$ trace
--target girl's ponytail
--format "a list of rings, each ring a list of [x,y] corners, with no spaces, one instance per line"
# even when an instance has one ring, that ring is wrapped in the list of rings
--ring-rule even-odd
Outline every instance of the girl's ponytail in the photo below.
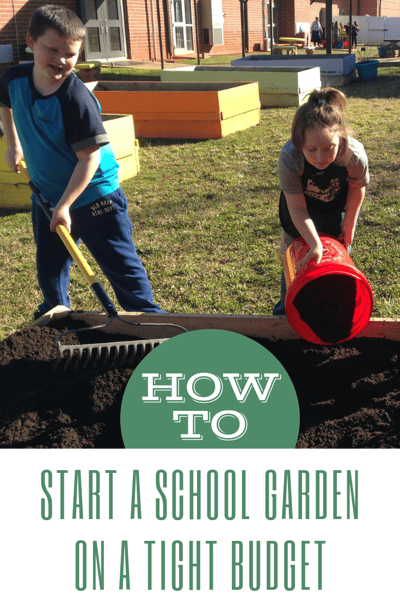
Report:
[[[339,90],[331,87],[327,87],[322,90],[315,90],[311,92],[308,100],[317,104],[326,104],[336,108],[339,112],[344,112],[346,108],[347,102],[345,95]]]

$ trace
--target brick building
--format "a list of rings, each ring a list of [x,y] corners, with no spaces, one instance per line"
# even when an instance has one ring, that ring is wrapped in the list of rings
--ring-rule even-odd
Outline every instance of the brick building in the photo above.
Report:
[[[265,39],[270,37],[269,21],[270,7],[268,0],[49,0],[54,4],[60,4],[73,10],[82,18],[87,28],[87,39],[85,49],[85,59],[111,60],[124,57],[136,60],[160,60],[161,50],[164,58],[180,56],[196,56],[198,48],[200,55],[239,53],[244,49],[249,52],[263,48]],[[30,16],[37,7],[44,4],[43,0],[0,0],[0,65],[25,59],[25,40]],[[311,23],[325,8],[325,2],[306,0],[273,0],[273,30],[275,42],[281,36],[294,36],[298,23]],[[352,15],[360,15],[400,17],[400,0],[352,0]],[[349,14],[350,0],[333,0],[332,15]]]

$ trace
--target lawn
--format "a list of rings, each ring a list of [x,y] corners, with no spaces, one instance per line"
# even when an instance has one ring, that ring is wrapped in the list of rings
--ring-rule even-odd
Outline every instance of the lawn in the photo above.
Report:
[[[263,109],[260,125],[222,139],[204,141],[140,140],[140,174],[122,184],[128,198],[137,248],[149,274],[156,300],[166,311],[196,313],[269,314],[278,297],[281,266],[279,251],[280,229],[277,210],[279,187],[277,164],[279,151],[289,137],[294,108]],[[397,274],[400,250],[399,235],[400,157],[400,79],[399,67],[380,68],[378,80],[364,83],[357,81],[343,88],[348,97],[348,115],[355,135],[364,145],[369,156],[371,179],[357,231],[352,256],[355,263],[368,277],[375,294],[374,317],[400,317],[400,285]],[[41,298],[35,275],[35,254],[29,212],[2,210],[0,214],[1,267],[0,272],[0,339],[30,322]],[[73,266],[70,292],[73,309],[98,310],[98,305],[79,270]],[[83,247],[85,254],[110,296],[115,299],[108,283]]]

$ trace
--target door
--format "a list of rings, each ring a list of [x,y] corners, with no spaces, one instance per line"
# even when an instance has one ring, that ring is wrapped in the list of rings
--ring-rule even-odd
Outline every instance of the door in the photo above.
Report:
[[[193,24],[191,0],[172,0],[173,14],[173,27],[174,49],[175,54],[183,54],[187,52],[194,52],[193,31]]]
[[[274,2],[272,5],[272,19],[273,23],[272,28],[272,34],[273,44],[278,43],[278,7]],[[270,7],[268,3],[267,8],[267,37],[269,41],[271,38],[271,34],[270,11]]]
[[[82,19],[86,28],[85,54],[86,60],[103,59],[110,59],[126,56],[126,48],[122,6],[122,0],[81,0]]]

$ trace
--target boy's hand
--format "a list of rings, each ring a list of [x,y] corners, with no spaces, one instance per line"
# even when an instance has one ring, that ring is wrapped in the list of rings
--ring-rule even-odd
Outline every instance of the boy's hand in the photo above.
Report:
[[[71,219],[69,210],[69,206],[58,206],[58,204],[54,210],[50,224],[50,230],[54,232],[56,229],[57,225],[64,225],[69,233],[71,229]]]
[[[19,165],[20,161],[24,159],[22,150],[21,146],[13,146],[9,145],[11,146],[7,146],[5,156],[5,161],[12,171],[19,173],[21,172]]]

